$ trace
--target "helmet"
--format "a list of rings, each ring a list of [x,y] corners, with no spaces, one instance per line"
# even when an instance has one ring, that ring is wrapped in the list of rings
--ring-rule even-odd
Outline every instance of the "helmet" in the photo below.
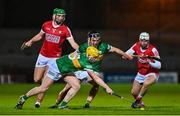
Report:
[[[53,14],[57,14],[66,15],[65,10],[63,9],[56,8],[53,10]]]
[[[89,33],[88,31],[88,38],[96,38],[100,39],[100,34],[98,32],[94,31],[90,31]]]
[[[148,40],[148,42],[150,37],[149,33],[145,32],[143,32],[139,35],[139,39],[142,40]]]
[[[93,46],[97,46],[99,44],[100,40],[100,34],[98,32],[94,31],[90,31],[89,33],[88,31],[88,45]],[[96,42],[91,42],[94,40]]]
[[[90,46],[86,49],[86,53],[88,57],[90,57],[97,58],[99,55],[99,50],[96,48],[92,46]]]

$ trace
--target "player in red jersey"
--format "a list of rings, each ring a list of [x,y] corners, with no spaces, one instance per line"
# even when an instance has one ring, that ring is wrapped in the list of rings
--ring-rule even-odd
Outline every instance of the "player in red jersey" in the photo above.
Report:
[[[142,101],[142,99],[145,94],[150,86],[157,82],[157,81],[159,77],[159,71],[158,71],[161,67],[161,62],[156,60],[147,58],[146,56],[153,56],[159,58],[160,58],[157,48],[151,44],[149,39],[150,37],[148,33],[146,32],[142,32],[139,37],[139,42],[135,43],[126,53],[131,55],[135,54],[139,56],[138,59],[137,64],[138,68],[138,72],[134,80],[131,92],[135,99],[135,102],[130,106],[133,108],[144,108],[144,104]]]
[[[41,82],[42,79],[47,69],[47,66],[54,60],[60,57],[61,57],[62,51],[62,45],[66,39],[67,40],[73,48],[76,49],[79,47],[77,43],[75,42],[70,30],[64,23],[66,14],[64,10],[62,9],[56,8],[53,10],[53,14],[52,19],[53,20],[45,22],[42,26],[41,31],[31,39],[24,44],[24,47],[31,47],[33,43],[43,39],[44,41],[39,54],[35,67],[34,72],[34,81],[37,82]],[[36,108],[40,107],[40,102],[41,104],[44,94],[44,93],[40,94],[39,94],[37,98],[37,103],[36,101],[35,106]]]

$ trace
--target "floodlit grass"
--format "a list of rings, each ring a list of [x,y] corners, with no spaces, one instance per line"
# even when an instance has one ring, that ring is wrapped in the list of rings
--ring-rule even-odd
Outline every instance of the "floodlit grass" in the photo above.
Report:
[[[100,88],[100,90],[91,105],[91,108],[87,109],[84,109],[83,106],[86,100],[89,90],[91,86],[89,84],[83,85],[82,84],[81,89],[72,101],[68,104],[70,108],[70,109],[63,110],[59,109],[48,109],[48,107],[54,104],[58,92],[63,88],[63,84],[58,84],[56,83],[49,89],[41,106],[42,107],[38,109],[34,109],[35,97],[29,98],[25,104],[22,110],[13,109],[18,100],[19,96],[25,93],[33,87],[37,85],[33,84],[20,84],[4,85],[0,85],[0,115],[4,114],[8,115],[12,114],[19,115],[19,114],[24,115],[28,114],[29,115],[39,114],[46,115],[73,115],[71,114],[78,115],[114,115],[119,115],[128,114],[133,115],[144,114],[142,115],[157,114],[157,115],[164,114],[169,115],[176,114],[180,114],[180,85],[176,84],[157,84],[153,86],[149,89],[148,94],[144,97],[143,101],[145,102],[146,107],[144,111],[142,111],[138,109],[132,109],[130,106],[131,104],[117,97],[106,94],[102,88]],[[130,93],[131,85],[129,84],[109,84],[114,91],[123,96],[129,99],[133,100],[133,99]]]

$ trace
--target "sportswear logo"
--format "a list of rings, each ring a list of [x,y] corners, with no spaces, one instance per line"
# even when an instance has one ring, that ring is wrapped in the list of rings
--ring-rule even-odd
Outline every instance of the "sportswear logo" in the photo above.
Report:
[[[50,31],[50,28],[45,28],[49,31]]]
[[[47,41],[54,43],[59,43],[60,39],[60,37],[58,36],[46,33],[46,35],[45,36]]]
[[[92,69],[92,65],[86,65],[87,70],[88,69]]]
[[[102,54],[102,51],[99,51],[99,54]]]
[[[50,76],[55,76],[55,74],[53,72],[49,71],[48,70],[48,74],[52,75]]]
[[[53,33],[55,33],[56,29],[52,29]]]
[[[46,62],[38,62],[37,65],[42,66],[42,65],[46,65]]]

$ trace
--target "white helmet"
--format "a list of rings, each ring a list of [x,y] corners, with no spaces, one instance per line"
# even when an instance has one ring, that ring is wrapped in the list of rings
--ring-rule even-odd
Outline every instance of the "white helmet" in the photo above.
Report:
[[[149,33],[145,32],[143,32],[139,35],[139,39],[142,40],[148,40],[149,42],[150,37]]]

